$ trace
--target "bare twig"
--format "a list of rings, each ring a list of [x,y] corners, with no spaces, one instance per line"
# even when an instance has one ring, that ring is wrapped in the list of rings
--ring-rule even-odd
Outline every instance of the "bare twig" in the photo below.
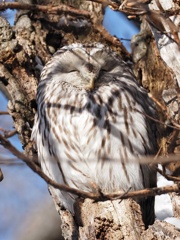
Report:
[[[155,0],[156,3],[158,7],[161,12],[164,12],[164,10],[160,2],[158,1],[160,0]]]
[[[0,128],[0,132],[1,130],[4,134],[4,137],[7,138],[9,138],[15,135],[16,133],[17,135],[17,131],[15,130],[10,131],[12,130],[6,130],[2,128]]]
[[[0,115],[8,115],[10,114],[6,111],[0,111]]]
[[[22,165],[20,166],[25,166],[25,164],[23,162],[16,158],[12,158],[6,159],[5,157],[5,159],[1,157],[0,158],[0,165],[11,166],[18,165],[18,166]]]
[[[175,41],[179,46],[180,42],[178,35],[178,28],[169,17],[170,16],[179,14],[180,10],[180,8],[176,8],[175,10],[169,9],[171,10],[164,10],[161,5],[159,1],[160,0],[156,0],[156,2],[159,8],[159,10],[150,10],[148,5],[149,1],[140,0],[136,0],[132,1],[133,0],[124,0],[122,4],[118,4],[111,1],[105,1],[105,3],[109,5],[113,10],[122,12],[133,18],[136,16],[144,15],[147,22],[154,27],[159,31],[167,36],[174,41]],[[173,38],[171,37],[164,26],[164,21],[168,27],[169,30],[170,28],[170,32],[173,36]],[[102,3],[102,5],[104,1],[96,0],[92,0],[90,1]]]
[[[171,192],[180,192],[180,183],[176,184],[174,184],[170,186],[161,187],[145,189],[141,190],[133,191],[129,192],[126,194],[118,192],[116,193],[111,194],[107,194],[105,195],[107,199],[119,199],[136,198],[145,197],[149,196],[153,196],[165,194]]]
[[[168,180],[173,181],[179,181],[180,183],[180,177],[175,177],[168,174],[164,173],[164,171],[163,171],[157,167],[156,170],[163,176]]]
[[[166,112],[167,110],[167,108],[159,101],[151,94],[153,93],[148,93],[148,95],[156,104],[163,112]]]
[[[170,135],[169,136],[167,140],[168,145],[167,148],[167,152],[169,153],[173,153],[175,149],[177,146],[177,142],[179,135],[180,127],[179,130],[174,129]]]
[[[155,165],[160,164],[164,165],[162,164],[173,162],[180,161],[180,154],[170,154],[167,156],[160,156],[155,158],[151,156],[146,156],[142,157],[138,160],[140,164],[146,164]]]
[[[18,158],[22,160],[24,162],[35,172],[49,184],[55,188],[72,193],[78,196],[90,198],[94,199],[98,198],[96,197],[98,196],[91,193],[84,192],[77,189],[71,188],[69,186],[56,183],[56,182],[51,179],[45,174],[42,171],[39,166],[38,166],[29,158],[24,154],[17,149],[4,137],[0,133],[0,144],[4,146],[7,149],[14,155]]]
[[[4,3],[0,3],[0,10],[3,11],[9,9],[25,10],[38,11],[46,12],[48,13],[55,14],[63,12],[67,13],[71,13],[75,15],[83,15],[87,17],[90,17],[90,13],[87,11],[78,9],[68,6],[64,4],[59,4],[58,6],[48,5],[45,6],[36,4],[28,4],[17,2],[2,2]],[[134,3],[134,8],[131,3],[124,7],[125,3],[121,5],[110,0],[90,0],[90,1],[102,4],[107,5],[116,11],[120,11],[129,15],[135,15],[135,16],[139,15],[143,15],[151,11],[145,7],[148,4],[144,1],[143,3],[137,2],[138,8],[137,8]],[[169,16],[178,15],[180,11],[180,8],[178,8],[172,9],[174,8],[167,10],[163,10],[163,12],[164,16],[169,17]]]
[[[174,120],[171,120],[171,122],[176,128],[176,130],[180,130],[180,124],[176,123]]]
[[[121,197],[121,199],[119,203],[121,203],[123,197],[129,193],[131,189],[131,188],[130,186],[126,192],[124,192],[124,193]]]
[[[168,10],[165,11],[165,16],[170,17],[170,16],[179,15],[180,11],[180,7],[175,7],[177,8],[172,8]]]
[[[119,8],[119,4],[115,3],[114,1],[108,0],[89,0],[92,2],[100,3],[101,4],[108,5],[114,9],[118,9]]]
[[[2,181],[4,177],[3,176],[2,170],[0,168],[0,181]]]
[[[7,2],[9,3],[4,3],[0,4],[0,10],[4,10],[10,8],[10,9],[14,9],[36,11],[40,11],[49,13],[53,14],[62,13],[62,12],[66,13],[70,13],[76,15],[80,15],[88,17],[92,20],[90,12],[84,10],[78,9],[65,5],[61,4],[57,6],[48,5],[44,6],[45,5],[39,5],[27,4],[16,2]],[[117,38],[112,36],[107,32],[103,26],[94,24],[94,28],[98,31],[99,31],[102,36],[108,41],[112,43],[113,45],[121,47],[122,51],[127,55],[125,56],[130,56],[126,49],[123,45]],[[113,6],[115,5],[109,1],[106,1],[107,4],[111,4]],[[103,1],[99,1],[99,3],[106,3]],[[115,4],[116,5],[118,6],[119,5]]]
[[[130,198],[150,196],[160,195],[165,193],[174,192],[180,192],[180,183],[165,187],[158,188],[146,189],[135,191],[129,192],[125,194],[122,191],[111,194],[105,194],[97,192],[96,193],[92,193],[83,191],[67,186],[68,185],[59,184],[51,179],[45,174],[42,171],[39,166],[38,166],[29,158],[21,152],[16,149],[9,141],[0,134],[0,144],[2,145],[18,158],[25,162],[28,166],[42,178],[49,184],[55,188],[68,192],[69,192],[83,198],[90,198],[96,200],[120,199],[125,199]]]
[[[7,9],[12,9],[25,10],[36,11],[40,11],[49,13],[53,14],[64,13],[70,13],[76,15],[82,15],[88,17],[90,17],[90,13],[87,11],[74,8],[63,4],[59,4],[58,6],[46,5],[47,6],[35,4],[28,4],[17,2],[6,2],[0,4],[0,10],[3,11]]]
[[[147,114],[142,112],[135,108],[134,109],[134,110],[145,116],[150,119],[154,121],[155,122],[159,123],[167,127],[180,131],[180,127],[179,124],[175,124],[175,122],[170,120],[174,126],[171,125],[161,121]]]
[[[161,12],[166,16],[164,17],[169,17],[174,15],[178,15],[180,12],[180,7],[173,8],[166,10],[164,10],[160,2],[158,1],[160,0],[155,0],[156,3]]]
[[[17,131],[15,130],[11,130],[13,131],[5,131],[4,133],[4,137],[9,138],[17,134]]]

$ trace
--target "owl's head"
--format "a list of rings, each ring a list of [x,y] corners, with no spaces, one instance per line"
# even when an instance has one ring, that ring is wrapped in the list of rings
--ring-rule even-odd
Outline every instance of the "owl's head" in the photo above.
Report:
[[[43,70],[41,76],[41,81],[44,80],[51,79],[51,81],[60,82],[65,82],[79,88],[82,88],[86,90],[91,90],[95,88],[102,78],[107,78],[110,74],[115,76],[123,74],[122,73],[125,65],[121,58],[120,58],[111,50],[103,45],[104,44],[96,43],[89,45],[85,45],[77,43],[67,46],[66,46],[57,51],[51,59],[46,65]]]

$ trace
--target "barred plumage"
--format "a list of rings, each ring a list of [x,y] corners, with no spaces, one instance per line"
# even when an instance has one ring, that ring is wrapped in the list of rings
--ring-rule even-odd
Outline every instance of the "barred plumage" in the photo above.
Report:
[[[36,143],[39,157],[43,171],[51,178],[60,183],[64,183],[70,186],[87,191],[95,191],[94,184],[98,187],[105,193],[111,193],[115,191],[122,190],[126,191],[130,188],[133,190],[142,189],[148,187],[156,186],[156,173],[146,165],[141,166],[138,162],[138,158],[143,155],[151,154],[155,154],[157,146],[154,131],[154,123],[146,115],[154,116],[155,112],[154,107],[145,90],[138,85],[128,65],[123,62],[115,53],[101,45],[97,43],[93,45],[74,44],[62,48],[56,53],[43,69],[37,92],[37,103],[38,107],[33,130],[32,137]],[[148,198],[141,201],[144,221],[147,225],[153,222],[154,214],[154,198]],[[75,196],[68,193],[56,191],[62,205],[73,213],[73,204]]]

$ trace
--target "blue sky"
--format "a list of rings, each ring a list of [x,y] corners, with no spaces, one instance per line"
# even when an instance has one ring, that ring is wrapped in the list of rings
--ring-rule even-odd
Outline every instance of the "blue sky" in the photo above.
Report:
[[[105,27],[111,34],[111,35],[115,36],[120,39],[123,38],[131,40],[129,39],[131,39],[133,35],[137,34],[139,31],[139,29],[129,20],[128,19],[125,15],[117,11],[114,11],[108,7],[107,9],[106,7],[106,12],[105,17],[103,23]],[[126,41],[122,40],[122,42],[124,45],[128,50],[130,53],[130,41]]]
[[[0,239],[7,240],[15,240],[15,236],[17,232],[18,227],[22,224],[27,215],[27,211],[31,209],[37,202],[44,198],[49,198],[49,201],[51,201],[46,185],[40,178],[27,167],[25,165],[17,166],[8,166],[2,165],[1,167],[4,174],[4,180],[0,184],[0,194],[1,198],[0,205],[0,216],[4,216],[0,218]],[[113,35],[117,36],[119,38],[126,38],[131,39],[132,35],[137,34],[138,30],[126,17],[118,12],[114,12],[109,8],[107,8],[104,23],[105,28]],[[5,122],[9,129],[13,129],[13,123],[9,116],[4,117],[0,117],[0,127],[2,127]],[[0,111],[7,109],[7,101],[0,92]],[[11,139],[13,144],[21,150],[21,145],[19,141],[17,135]],[[1,148],[0,149],[0,156],[11,157],[11,156],[8,152]],[[122,41],[127,48],[130,52],[130,41]],[[12,26],[14,17],[12,13],[9,20]]]

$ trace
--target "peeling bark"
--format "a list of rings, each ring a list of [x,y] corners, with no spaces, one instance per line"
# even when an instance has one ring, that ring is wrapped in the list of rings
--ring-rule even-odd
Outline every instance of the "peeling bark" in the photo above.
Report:
[[[180,91],[179,93],[180,85],[179,81],[180,79],[179,71],[180,67],[180,50],[179,52],[180,43],[178,44],[172,31],[176,33],[176,29],[180,23],[180,19],[179,15],[171,17],[173,23],[171,23],[169,18],[162,17],[162,10],[157,7],[156,1],[152,1],[149,5],[149,9],[158,9],[160,16],[157,18],[157,27],[147,21],[147,16],[142,16],[141,32],[132,38],[132,43],[134,66],[133,66],[135,74],[142,85],[149,90],[155,99],[160,102],[161,106],[159,109],[159,113],[161,121],[171,124],[172,122],[179,124],[180,115]],[[179,130],[172,130],[162,124],[160,125],[161,143],[160,142],[161,152],[164,155],[176,152],[177,154],[180,149],[178,145],[179,141]],[[166,10],[170,8],[178,8],[178,3],[174,3],[173,1],[166,1],[160,0],[163,9]],[[165,165],[177,176],[177,171],[179,174],[179,162]],[[160,29],[158,25],[158,20],[162,24]],[[151,21],[150,15],[149,17]]]
[[[156,240],[179,240],[180,238],[180,232],[177,230],[176,230],[175,226],[172,225],[166,222],[157,220],[153,225],[148,228],[148,230],[143,233],[141,237],[143,238],[141,239]]]
[[[179,218],[180,220],[180,194],[176,193],[171,193],[170,195],[172,203],[173,209],[173,213],[174,217]]]

